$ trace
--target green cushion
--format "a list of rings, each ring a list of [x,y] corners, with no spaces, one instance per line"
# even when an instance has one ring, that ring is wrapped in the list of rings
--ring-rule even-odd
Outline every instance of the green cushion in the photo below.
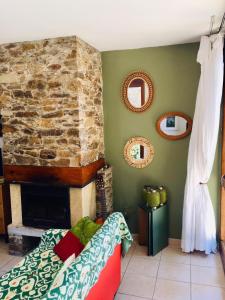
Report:
[[[86,245],[92,237],[97,231],[101,226],[100,224],[97,224],[94,222],[88,217],[84,217],[79,221],[78,222],[75,226],[71,228],[71,232],[78,237],[83,245]]]

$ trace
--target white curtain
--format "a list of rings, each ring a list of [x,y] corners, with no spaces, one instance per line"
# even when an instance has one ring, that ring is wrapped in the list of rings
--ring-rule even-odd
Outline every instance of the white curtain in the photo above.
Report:
[[[196,250],[205,251],[206,255],[212,252],[216,252],[217,245],[216,240],[216,229],[214,212],[207,184],[209,180],[213,165],[218,136],[220,117],[220,110],[222,94],[223,78],[223,35],[215,35],[210,37],[203,36],[201,39],[197,60],[201,65],[201,74],[198,88],[195,111],[192,130],[189,147],[187,173],[183,210],[182,241],[181,245],[184,252],[190,252]]]

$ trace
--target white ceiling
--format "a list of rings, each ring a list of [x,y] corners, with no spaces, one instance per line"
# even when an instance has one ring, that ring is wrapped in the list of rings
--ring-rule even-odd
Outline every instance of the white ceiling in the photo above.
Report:
[[[0,0],[0,44],[5,43],[23,41],[62,36],[76,35],[102,51],[109,50],[127,49],[176,44],[186,43],[194,41],[198,41],[200,36],[209,32],[210,16],[216,15],[217,26],[225,9],[225,0],[219,0],[122,0]]]

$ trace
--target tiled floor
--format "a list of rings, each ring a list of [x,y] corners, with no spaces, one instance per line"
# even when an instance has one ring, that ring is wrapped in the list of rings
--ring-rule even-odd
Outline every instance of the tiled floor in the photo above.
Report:
[[[188,254],[182,253],[176,241],[160,253],[154,257],[149,257],[146,255],[147,251],[146,247],[140,246],[135,241],[128,255],[122,260],[122,281],[115,300],[143,300],[147,299],[162,300],[225,300],[225,278],[219,253],[218,254],[206,256],[197,252],[193,254]]]
[[[8,246],[4,241],[3,239],[0,239],[0,276],[5,273],[12,268],[20,261],[21,261],[22,257],[12,256],[8,254]]]
[[[182,253],[178,245],[175,243],[162,251],[154,257],[149,257],[146,255],[147,251],[146,247],[139,246],[137,242],[134,242],[129,252],[122,261],[122,281],[115,300],[145,300],[149,299],[160,300],[225,300],[225,280],[221,260],[219,254],[207,256],[199,253],[195,253],[190,255]],[[0,239],[0,275],[6,272],[23,258],[8,255],[8,248],[4,241]]]

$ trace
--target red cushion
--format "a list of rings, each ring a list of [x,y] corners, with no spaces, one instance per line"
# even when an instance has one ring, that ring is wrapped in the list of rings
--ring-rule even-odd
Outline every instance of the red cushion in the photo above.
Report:
[[[76,257],[80,254],[84,247],[84,246],[80,241],[74,234],[69,231],[68,231],[66,235],[54,246],[54,252],[59,256],[62,261],[64,261],[74,253]]]

